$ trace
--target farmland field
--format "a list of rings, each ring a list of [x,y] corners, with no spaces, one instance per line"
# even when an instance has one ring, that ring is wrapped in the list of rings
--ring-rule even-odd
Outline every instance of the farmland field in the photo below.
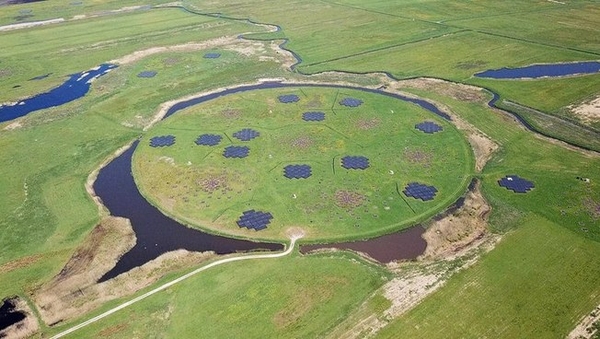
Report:
[[[481,338],[564,338],[600,304],[600,79],[600,72],[557,77],[498,79],[475,77],[476,73],[494,69],[600,60],[600,1],[419,1],[299,0],[169,1],[58,0],[15,3],[0,0],[0,105],[27,105],[22,100],[52,90],[71,76],[109,62],[117,67],[94,81],[84,97],[0,123],[0,300],[16,296],[28,321],[0,329],[0,336],[46,338],[74,328],[73,338],[113,337],[384,338],[408,337]],[[133,141],[140,140],[130,168],[140,193],[164,214],[196,230],[248,240],[269,240],[289,244],[289,237],[302,236],[299,243],[328,243],[368,239],[422,224],[426,229],[427,252],[416,260],[381,265],[366,255],[341,251],[304,254],[295,249],[282,257],[223,264],[171,285],[174,280],[223,258],[213,253],[170,252],[105,283],[97,283],[95,261],[112,267],[128,249],[103,226],[111,213],[91,189],[98,171]],[[286,86],[218,96],[162,119],[169,108],[211,93],[262,83],[281,83]],[[436,188],[432,200],[410,198],[407,187],[413,182]],[[520,194],[498,184],[523,177],[533,188]],[[449,120],[393,95],[420,100],[440,110]],[[112,309],[116,311],[80,329],[72,327]],[[256,213],[262,223],[242,222],[243,213]],[[580,334],[587,338],[595,337],[591,319]],[[438,132],[427,134],[415,127],[424,121]],[[69,306],[47,315],[53,303]],[[233,250],[224,259],[244,257]],[[129,301],[137,301],[124,309],[113,309]],[[472,178],[477,185],[466,192]],[[461,196],[460,203],[443,212]],[[32,22],[59,19],[39,25]]]

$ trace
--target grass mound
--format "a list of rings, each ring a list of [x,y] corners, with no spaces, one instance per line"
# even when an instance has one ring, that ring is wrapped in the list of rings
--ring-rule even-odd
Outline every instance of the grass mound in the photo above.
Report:
[[[460,133],[451,124],[420,108],[396,99],[361,91],[302,87],[285,90],[259,90],[233,95],[203,103],[180,112],[161,123],[146,136],[150,141],[160,135],[173,135],[179,142],[167,148],[152,148],[142,141],[134,158],[133,168],[137,183],[146,198],[167,213],[192,225],[235,236],[282,239],[287,228],[297,226],[307,229],[309,238],[321,240],[366,237],[401,229],[431,216],[452,202],[465,188],[472,169],[472,155]],[[256,231],[238,227],[236,220],[246,210],[258,210],[271,213],[273,218],[267,228]],[[436,188],[437,194],[429,201],[413,199],[401,191],[409,182],[419,182]],[[444,129],[434,134],[421,133],[414,126],[427,120],[431,120]],[[303,119],[309,105],[327,116],[326,120],[308,122]],[[311,174],[303,173],[301,181],[286,171],[298,166],[308,166]],[[219,143],[198,144],[194,141],[204,135],[220,136]],[[362,103],[359,107],[347,107],[339,100],[349,96]],[[235,149],[244,149],[243,156],[231,153]],[[293,97],[296,101],[282,102],[281,97]]]

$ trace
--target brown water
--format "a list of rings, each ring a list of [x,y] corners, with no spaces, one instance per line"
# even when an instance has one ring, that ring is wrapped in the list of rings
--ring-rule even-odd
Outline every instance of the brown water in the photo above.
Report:
[[[388,263],[397,260],[408,260],[415,259],[425,251],[427,244],[422,235],[426,230],[420,226],[416,226],[405,230],[391,234],[363,241],[335,243],[334,244],[300,245],[300,253],[305,254],[320,249],[338,249],[351,250],[361,252],[382,263]]]

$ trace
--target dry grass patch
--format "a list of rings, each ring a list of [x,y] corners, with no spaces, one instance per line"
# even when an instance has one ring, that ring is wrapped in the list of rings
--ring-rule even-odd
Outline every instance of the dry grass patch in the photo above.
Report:
[[[429,152],[416,148],[410,147],[405,147],[403,153],[403,158],[407,160],[409,163],[414,164],[420,165],[425,168],[430,168],[432,163],[433,157],[433,153]]]
[[[451,97],[456,100],[472,102],[484,102],[487,98],[485,94],[481,88],[463,84],[454,83],[439,79],[427,78],[417,78],[414,79],[398,81],[396,84],[397,87],[410,87],[439,93]]]
[[[351,210],[358,207],[362,205],[366,198],[364,195],[357,192],[345,190],[337,190],[334,195],[335,203],[337,206],[343,208],[347,210]]]
[[[423,235],[428,244],[425,253],[419,258],[431,260],[448,259],[464,252],[483,241],[488,234],[487,227],[487,220],[491,207],[482,195],[479,182],[475,188],[466,195],[463,206],[454,213],[432,223]]]
[[[127,219],[111,217],[102,221],[92,232],[57,276],[34,293],[34,298],[44,321],[51,326],[82,315],[98,307],[109,300],[129,295],[155,282],[161,277],[168,272],[199,264],[215,256],[212,252],[199,253],[180,250],[166,253],[140,267],[135,268],[110,280],[97,284],[98,279],[115,265],[121,255],[128,251],[135,243],[135,236]]]
[[[599,96],[589,101],[584,102],[576,106],[572,106],[568,107],[571,113],[581,120],[585,124],[589,125],[596,122],[600,122],[600,96]]]
[[[34,294],[33,298],[36,302],[43,320],[48,324],[53,324],[83,313],[97,307],[98,303],[86,299],[98,295],[91,288],[100,277],[114,266],[120,257],[135,245],[136,239],[132,228],[127,219],[113,217],[109,217],[102,220],[92,231],[57,275],[50,281],[40,287]]]
[[[311,138],[307,136],[301,136],[299,137],[294,139],[290,141],[290,146],[298,149],[305,150],[309,148],[314,144],[314,140]]]
[[[32,255],[8,262],[0,266],[0,272],[7,273],[12,271],[16,269],[19,269],[27,267],[35,263],[44,257],[44,255],[40,254],[35,254],[37,255]]]
[[[357,121],[356,126],[358,129],[365,130],[370,130],[375,128],[379,126],[381,122],[381,120],[377,118],[373,118],[369,119],[361,119]]]

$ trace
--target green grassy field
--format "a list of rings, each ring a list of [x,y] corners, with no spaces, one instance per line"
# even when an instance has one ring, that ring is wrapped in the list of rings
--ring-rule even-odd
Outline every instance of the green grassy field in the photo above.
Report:
[[[159,4],[167,1],[86,1],[76,6],[69,0],[58,0],[0,7],[0,25],[15,23],[22,10],[32,9],[30,21],[84,15],[88,18],[29,29],[0,32],[0,102],[13,101],[48,90],[64,81],[65,77],[139,50],[249,33],[253,38],[288,38],[287,46],[303,59],[294,73],[280,67],[282,54],[265,45],[235,48],[220,45],[196,51],[159,53],[122,66],[96,81],[87,97],[0,125],[0,268],[0,298],[17,294],[25,297],[58,272],[99,219],[98,211],[83,187],[88,175],[118,148],[141,136],[143,143],[135,159],[141,167],[145,156],[161,156],[158,151],[145,146],[152,135],[177,134],[177,146],[167,150],[178,164],[187,164],[188,158],[201,160],[193,141],[202,132],[233,133],[238,125],[199,124],[198,118],[221,112],[223,105],[249,112],[244,124],[265,131],[279,122],[266,114],[270,106],[280,110],[276,91],[250,93],[221,99],[180,113],[147,132],[143,131],[161,103],[195,93],[276,76],[299,81],[309,78],[301,74],[337,70],[352,72],[386,71],[398,78],[428,76],[489,88],[506,100],[543,112],[528,118],[542,127],[591,144],[598,141],[544,118],[545,113],[579,123],[567,106],[597,97],[600,75],[534,80],[497,80],[474,78],[472,74],[491,68],[524,66],[535,63],[599,60],[597,1],[570,1],[564,4],[547,1],[466,1],[458,2],[409,0],[401,2],[344,0],[330,1],[284,0],[276,3],[253,0],[227,1],[187,1],[183,4],[200,12],[222,12],[223,16],[201,16],[178,9],[147,9],[118,13],[102,12],[128,6]],[[583,153],[524,130],[509,116],[489,109],[483,102],[459,101],[436,92],[407,88],[412,93],[441,103],[492,138],[500,147],[480,175],[483,193],[492,206],[489,230],[506,235],[496,248],[447,282],[441,289],[379,333],[383,337],[563,337],[600,302],[599,258],[600,250],[600,158],[597,153]],[[324,337],[365,302],[381,305],[374,308],[380,317],[387,304],[378,288],[394,274],[350,254],[301,256],[296,254],[284,259],[229,265],[208,271],[76,333],[72,337]],[[453,180],[440,178],[435,165],[417,176],[442,188],[444,199],[434,200],[435,208],[426,204],[412,205],[423,219],[456,197],[473,168],[462,135],[449,124],[407,104],[393,104],[411,113],[400,120],[410,126],[423,117],[445,126],[437,144],[421,144],[421,137],[383,118],[390,102],[376,99],[368,115],[382,119],[381,132],[367,136],[372,148],[391,149],[396,144],[385,142],[375,145],[381,134],[399,133],[400,139],[446,157]],[[331,240],[341,226],[349,238],[384,232],[373,225],[370,231],[357,231],[350,217],[338,225],[323,209],[320,222],[327,233],[318,236]],[[497,181],[509,173],[534,181],[536,188],[527,194],[516,194],[498,186]],[[352,144],[338,134],[325,135],[316,129],[315,139],[333,143],[321,151],[330,158],[339,150],[350,150]],[[42,323],[38,337],[52,334],[121,303],[126,298],[108,302],[99,309],[54,329]],[[346,114],[335,107],[336,97],[324,89],[303,89],[307,98],[317,98],[332,105],[322,110]],[[271,206],[270,197],[287,197],[305,187],[291,185],[284,190],[263,189],[260,204]],[[227,16],[281,25],[281,32],[267,33],[267,28]],[[396,173],[410,178],[419,171],[398,160]],[[146,195],[155,199],[140,169],[135,173]],[[260,180],[282,180],[280,165]],[[307,107],[282,106],[281,112],[299,115]],[[274,150],[276,142],[295,135],[280,130],[277,138],[267,140]],[[338,75],[322,74],[309,79],[350,81]],[[157,77],[146,79],[136,77],[143,70],[157,70]],[[373,176],[356,188],[367,189],[381,179]],[[206,60],[202,55],[209,51],[223,54],[220,59]],[[175,271],[160,280],[161,284],[184,273]],[[372,79],[357,77],[354,82],[374,84]],[[203,217],[186,206],[190,219]],[[50,72],[49,78],[36,81],[27,80]],[[400,219],[393,228],[405,227],[409,221]],[[328,182],[344,184],[343,179],[330,177]],[[282,198],[278,210],[288,210]],[[272,228],[275,239],[282,225]],[[392,226],[396,220],[379,218]],[[350,91],[351,96],[372,96]],[[317,170],[322,165],[311,156]],[[576,177],[591,178],[587,184]]]
[[[463,137],[452,124],[417,106],[394,98],[347,89],[298,87],[273,90],[260,90],[229,96],[193,107],[169,117],[145,137],[136,152],[133,170],[140,189],[151,201],[174,217],[200,227],[235,236],[286,240],[286,229],[294,226],[303,228],[307,233],[306,240],[363,238],[404,228],[430,217],[456,200],[465,190],[473,170],[472,152]],[[238,227],[236,221],[246,209],[273,213],[274,218],[268,228],[259,232]],[[409,182],[418,182],[438,189],[434,200],[424,201],[405,196],[402,192]],[[313,174],[307,179],[288,179],[283,176],[286,165],[309,164]],[[363,170],[351,170],[341,167],[344,156],[365,156],[370,166]],[[228,159],[222,155],[227,146],[249,147],[249,156],[242,159]],[[217,146],[198,146],[194,142],[199,135],[212,133],[223,138]],[[171,134],[177,140],[171,147],[150,147],[150,138]],[[444,129],[434,135],[418,131],[414,126],[425,121],[434,122]],[[261,135],[250,141],[237,140],[234,133],[248,127]],[[324,122],[304,122],[301,115],[308,111],[319,111],[325,114]],[[345,98],[357,98],[364,103],[352,109],[339,103]],[[280,103],[277,97],[291,93],[300,97],[297,103]],[[354,196],[347,202],[342,198]]]
[[[376,289],[388,279],[389,274],[380,267],[365,264],[354,256],[345,255],[301,257],[295,255],[283,259],[227,264],[207,271],[129,308],[75,333],[70,337],[102,337],[111,338],[160,336],[170,338],[265,338],[310,338],[321,337],[329,332]]]
[[[597,2],[573,1],[562,4],[545,1],[515,1],[500,3],[493,1],[467,1],[451,3],[440,1],[371,1],[367,3],[353,0],[331,1],[307,4],[293,0],[280,2],[278,6],[252,1],[240,0],[223,5],[188,2],[207,12],[218,11],[235,16],[249,16],[255,20],[279,24],[284,34],[290,41],[288,45],[304,60],[297,69],[301,72],[311,74],[333,70],[362,73],[384,71],[400,78],[428,76],[484,86],[497,92],[504,98],[545,112],[572,120],[579,120],[569,110],[568,105],[576,105],[596,95],[600,76],[592,75],[563,79],[542,79],[530,81],[506,81],[474,78],[473,74],[489,69],[526,66],[535,63],[563,62],[600,59],[600,46],[595,38],[598,32],[598,26],[594,19],[598,11]],[[550,135],[563,135],[564,140],[598,150],[583,140],[566,138],[560,128],[540,126],[541,131]],[[292,7],[305,14],[282,22],[286,8]],[[354,41],[341,51],[336,50],[341,41]],[[598,128],[598,121],[591,126]],[[393,29],[385,29],[393,24]],[[369,24],[376,21],[376,26]]]
[[[99,220],[97,209],[83,187],[87,176],[114,151],[142,134],[142,128],[151,120],[161,102],[217,86],[224,86],[231,81],[248,82],[258,77],[272,77],[282,73],[274,61],[257,61],[258,56],[246,56],[230,50],[210,49],[196,52],[169,52],[148,57],[135,64],[121,66],[95,82],[88,96],[65,105],[33,113],[18,120],[21,128],[0,131],[0,142],[5,160],[0,166],[0,190],[4,193],[0,210],[0,226],[3,231],[0,235],[0,266],[18,260],[17,267],[0,274],[0,290],[7,294],[23,294],[58,272],[79,242]],[[119,57],[136,49],[153,46],[157,41],[148,40],[130,48],[127,41],[111,49],[111,55],[99,56],[92,53],[90,58],[80,58],[78,62],[90,64],[80,66],[90,67],[111,57]],[[45,59],[40,54],[37,59],[58,75],[83,70],[50,55]],[[57,77],[39,82],[30,82],[18,89],[32,93],[50,86],[50,81],[63,81]],[[195,34],[201,39],[217,37],[227,31],[226,27],[216,26]],[[150,69],[159,72],[155,78],[145,79],[136,77],[139,72]],[[2,65],[14,64],[16,69],[26,63],[24,59],[14,60],[2,59]],[[22,95],[14,93],[8,81],[0,83],[3,89],[2,95]],[[89,44],[109,38],[110,34],[85,37]],[[220,52],[223,56],[216,60],[203,59],[204,52]],[[39,71],[14,75],[18,84]],[[175,9],[169,11],[163,10],[163,14],[173,13],[173,24],[182,12]],[[3,49],[0,53],[17,55],[19,50]],[[13,31],[10,41],[17,42],[21,37]],[[247,29],[246,24],[231,24],[241,30]],[[81,21],[82,25],[96,26],[100,23]],[[77,26],[69,32],[75,35],[82,26]],[[180,41],[195,41],[191,34]],[[12,122],[2,123],[3,128]],[[31,33],[19,31],[21,35]],[[90,52],[83,49],[82,54]],[[128,22],[124,16],[122,22]]]
[[[434,294],[411,312],[399,318],[381,332],[378,338],[418,337],[437,338],[557,338],[566,336],[583,314],[587,313],[597,305],[600,288],[600,260],[597,254],[600,249],[600,243],[581,238],[546,219],[527,214],[520,222],[520,227],[511,233],[492,251],[473,267],[452,278],[444,288]]]
[[[73,21],[31,29],[9,31],[0,33],[1,57],[0,69],[3,70],[0,85],[0,102],[10,101],[49,89],[62,83],[67,75],[84,71],[139,50],[156,47],[196,42],[223,36],[233,36],[247,30],[263,31],[264,28],[251,26],[247,23],[189,14],[180,9],[157,9],[149,11],[138,11],[126,15],[122,14]],[[43,80],[33,81],[27,80],[48,73],[52,74]]]

